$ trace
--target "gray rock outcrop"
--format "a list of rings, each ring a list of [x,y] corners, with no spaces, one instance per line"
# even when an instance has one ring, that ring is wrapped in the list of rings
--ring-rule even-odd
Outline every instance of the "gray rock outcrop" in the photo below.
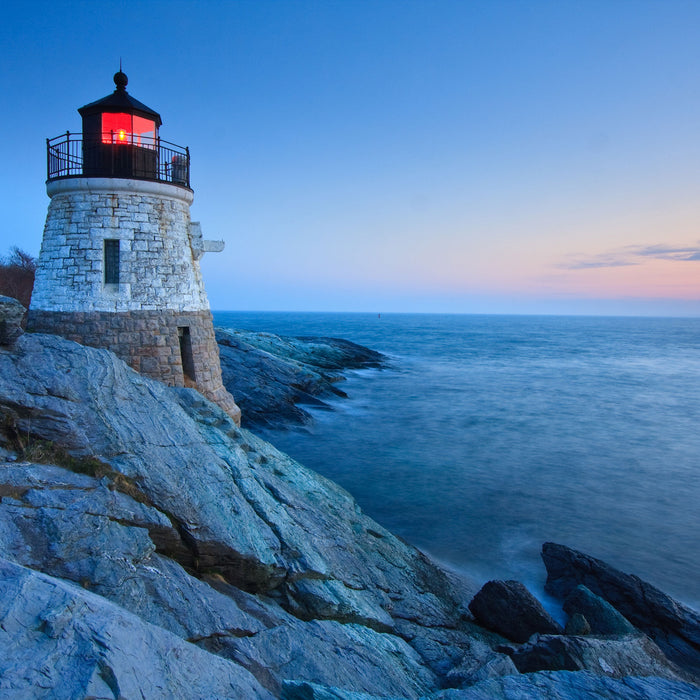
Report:
[[[547,572],[546,590],[554,596],[565,599],[580,583],[609,603],[638,629],[650,636],[673,662],[700,677],[700,614],[675,600],[650,584],[636,576],[622,572],[604,562],[560,544],[548,542],[543,545],[542,556]]]
[[[632,636],[621,638],[602,638],[587,636],[583,637],[556,635],[539,635],[518,649],[511,657],[520,673],[550,670],[555,671],[580,671],[584,670],[617,678],[632,676],[642,677],[647,676],[662,677],[674,680],[685,680],[682,671],[670,662],[654,642],[644,635],[637,633]]]
[[[52,336],[25,334],[11,350],[0,350],[0,414],[5,448],[18,450],[19,460],[0,469],[0,544],[5,555],[20,564],[77,583],[148,622],[250,670],[266,689],[277,695],[284,679],[307,680],[411,698],[436,690],[444,673],[460,662],[480,632],[466,621],[461,603],[467,596],[452,578],[417,551],[365,516],[347,492],[298,464],[252,434],[236,427],[225,413],[192,390],[170,388],[135,373],[108,351],[89,348]],[[471,653],[473,674],[499,656],[486,641]],[[37,454],[46,464],[35,464]]]
[[[21,567],[4,559],[0,560],[0,698],[44,698],[54,700],[81,698],[143,698],[168,700],[183,696],[183,689],[193,698],[223,698],[244,697],[251,700],[272,700],[273,696],[244,668],[207,652],[154,625],[149,624],[101,597],[62,580]]]
[[[242,411],[244,427],[278,427],[288,425],[303,425],[311,422],[311,415],[302,406],[314,406],[318,408],[331,408],[324,398],[347,396],[337,385],[343,380],[342,370],[381,367],[385,359],[380,353],[342,339],[309,337],[295,338],[255,332],[216,328],[224,386],[233,393]]]

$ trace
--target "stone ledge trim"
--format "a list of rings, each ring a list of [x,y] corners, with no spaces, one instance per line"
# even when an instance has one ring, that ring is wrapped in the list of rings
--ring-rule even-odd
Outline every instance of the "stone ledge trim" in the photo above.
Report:
[[[167,183],[145,180],[118,178],[82,177],[84,178],[67,178],[46,183],[47,195],[52,198],[56,195],[79,192],[96,193],[118,193],[125,192],[130,194],[153,195],[160,197],[166,197],[184,202],[189,206],[194,198],[194,191]]]

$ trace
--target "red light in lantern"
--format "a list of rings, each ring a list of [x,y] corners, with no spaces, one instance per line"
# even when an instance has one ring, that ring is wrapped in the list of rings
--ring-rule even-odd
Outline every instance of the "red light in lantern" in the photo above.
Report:
[[[155,148],[157,132],[155,122],[139,116],[126,113],[102,113],[102,142],[106,144],[112,143],[123,144],[130,144],[148,148]]]

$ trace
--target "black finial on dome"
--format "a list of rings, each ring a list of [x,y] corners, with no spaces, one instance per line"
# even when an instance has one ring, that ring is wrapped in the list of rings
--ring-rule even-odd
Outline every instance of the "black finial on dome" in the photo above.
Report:
[[[125,73],[122,72],[121,67],[121,60],[120,62],[120,70],[114,75],[113,79],[118,91],[119,90],[125,90],[126,86],[128,83],[128,79]]]

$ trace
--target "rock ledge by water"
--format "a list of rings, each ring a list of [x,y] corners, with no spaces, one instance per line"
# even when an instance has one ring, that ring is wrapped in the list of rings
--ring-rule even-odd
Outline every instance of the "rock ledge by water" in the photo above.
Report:
[[[332,338],[279,336],[274,334],[216,328],[216,338],[219,346],[223,383],[233,393],[242,410],[244,427],[283,427],[287,425],[305,425],[311,421],[311,415],[303,406],[330,409],[327,400],[347,396],[339,387],[344,379],[343,371],[383,367],[386,359],[382,354],[346,340]]]
[[[0,697],[47,698],[312,698],[356,700],[371,698],[488,698],[545,697],[698,698],[694,669],[696,617],[683,615],[684,655],[671,661],[659,640],[646,636],[640,620],[617,608],[634,626],[634,633],[609,636],[536,634],[520,644],[475,623],[467,606],[477,591],[365,516],[347,492],[289,458],[247,430],[238,428],[223,411],[190,389],[173,389],[138,375],[108,351],[84,347],[51,335],[24,334],[0,351]],[[576,579],[568,564],[575,554],[558,557],[560,578]],[[585,587],[615,607],[615,601],[588,576]],[[575,604],[578,612],[601,607],[588,598]]]

